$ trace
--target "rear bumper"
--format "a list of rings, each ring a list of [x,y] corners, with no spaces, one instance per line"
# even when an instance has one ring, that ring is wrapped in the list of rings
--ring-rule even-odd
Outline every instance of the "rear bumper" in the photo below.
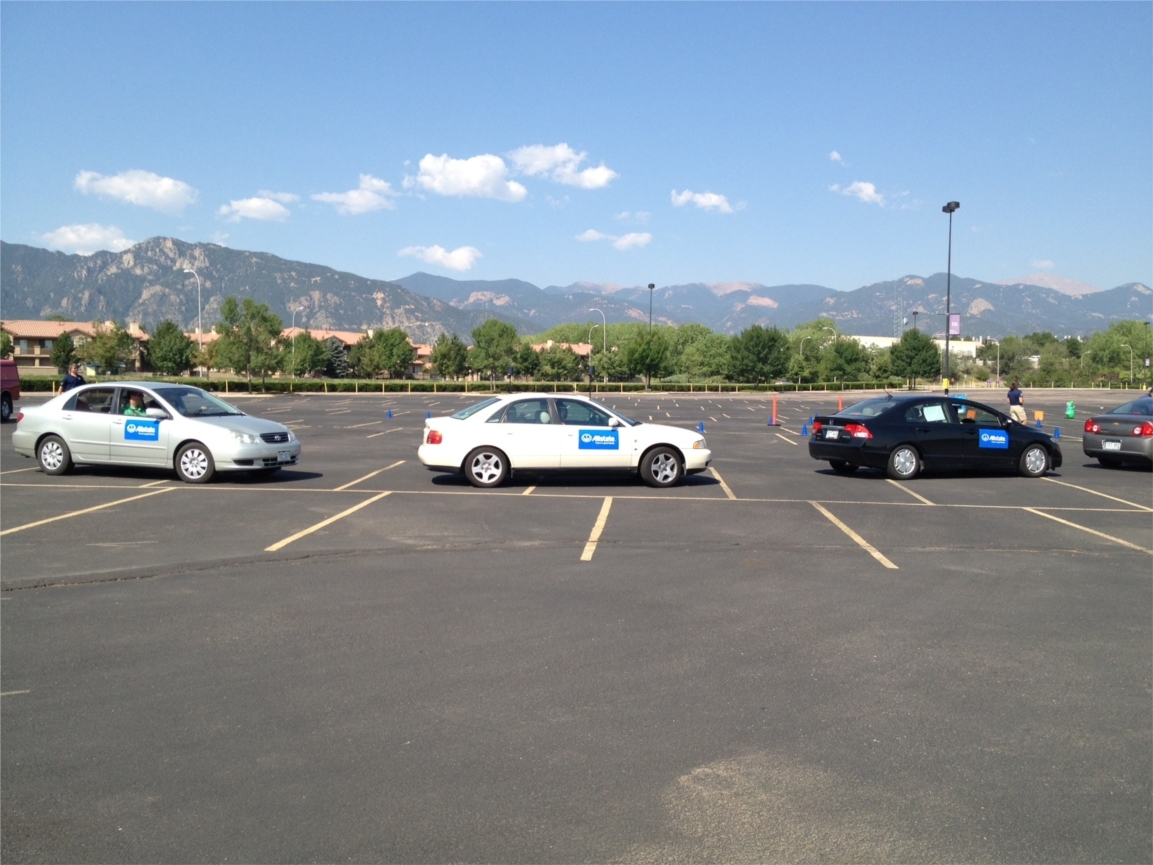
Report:
[[[1112,436],[1088,433],[1084,433],[1082,444],[1084,454],[1091,457],[1110,457],[1121,460],[1149,463],[1153,463],[1153,438],[1145,437],[1121,436]],[[1106,441],[1120,441],[1120,450],[1107,449],[1103,446]]]
[[[811,438],[808,444],[810,457],[819,460],[830,460],[843,461],[853,465],[871,468],[885,468],[888,458],[888,452],[870,450],[862,443],[847,442],[843,443],[833,442],[826,442]]]

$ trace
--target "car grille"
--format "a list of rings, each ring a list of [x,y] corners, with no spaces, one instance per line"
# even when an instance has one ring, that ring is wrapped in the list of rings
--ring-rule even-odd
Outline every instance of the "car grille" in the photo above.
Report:
[[[284,443],[289,441],[289,435],[287,432],[261,433],[261,439],[267,443]]]
[[[263,467],[269,468],[273,467],[291,465],[297,465],[297,459],[294,455],[288,462],[278,462],[277,458],[263,458],[262,463]]]

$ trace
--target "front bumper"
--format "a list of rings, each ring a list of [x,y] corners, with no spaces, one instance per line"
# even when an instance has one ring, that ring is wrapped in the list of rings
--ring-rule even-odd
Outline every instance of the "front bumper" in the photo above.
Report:
[[[292,466],[298,463],[301,452],[301,445],[299,441],[271,444],[229,444],[212,448],[213,460],[218,471],[235,471]]]
[[[707,448],[694,449],[690,448],[684,451],[685,457],[685,473],[698,473],[704,471],[708,466],[711,461],[711,451]]]

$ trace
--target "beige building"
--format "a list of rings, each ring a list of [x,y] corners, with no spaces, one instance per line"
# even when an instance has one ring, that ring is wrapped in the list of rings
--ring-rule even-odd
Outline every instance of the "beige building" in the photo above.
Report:
[[[57,339],[67,334],[77,348],[96,335],[98,325],[91,322],[30,320],[2,320],[0,324],[0,329],[8,333],[13,342],[13,359],[21,371],[41,369],[45,372],[56,371],[50,358]],[[127,329],[134,340],[133,363],[135,371],[141,371],[141,345],[149,338],[138,323],[130,323]],[[103,327],[112,328],[113,322],[104,322]]]

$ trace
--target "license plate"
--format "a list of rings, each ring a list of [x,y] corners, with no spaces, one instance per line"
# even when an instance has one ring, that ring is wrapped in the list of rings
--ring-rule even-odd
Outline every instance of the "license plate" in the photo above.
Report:
[[[289,462],[292,458],[291,451],[287,450],[278,451],[277,458],[278,462]]]
[[[1117,451],[1121,450],[1121,442],[1118,440],[1105,440],[1102,444],[1104,450],[1115,450]]]
[[[838,429],[826,429],[824,435],[825,439],[835,439],[839,438],[840,430]]]

